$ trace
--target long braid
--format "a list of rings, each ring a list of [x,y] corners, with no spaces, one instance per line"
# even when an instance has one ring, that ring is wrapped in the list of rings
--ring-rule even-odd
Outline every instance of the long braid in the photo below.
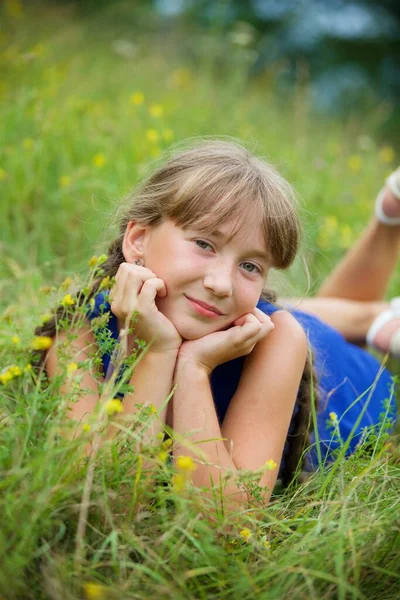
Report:
[[[62,320],[66,320],[68,324],[72,324],[77,317],[76,309],[83,305],[88,303],[96,294],[104,277],[114,277],[118,270],[120,264],[125,261],[122,250],[122,245],[123,235],[120,235],[117,239],[112,242],[109,248],[107,258],[105,262],[101,264],[101,276],[96,277],[91,286],[89,293],[84,293],[82,289],[76,292],[75,298],[74,311],[66,311],[63,306],[58,306],[53,312],[53,316],[48,320],[35,328],[35,335],[55,338],[58,329],[57,324]],[[35,351],[31,362],[33,367],[37,372],[43,370],[47,350]]]
[[[292,482],[294,477],[298,471],[300,461],[302,458],[301,469],[302,471],[304,464],[303,452],[311,444],[310,435],[312,430],[311,411],[313,402],[317,411],[318,407],[319,396],[318,389],[318,379],[314,366],[313,353],[311,349],[309,350],[299,386],[296,404],[296,409],[292,418],[284,452],[283,468],[281,470],[281,479],[284,486],[288,486]],[[276,294],[270,290],[264,290],[262,294],[261,298],[279,307],[276,301]]]

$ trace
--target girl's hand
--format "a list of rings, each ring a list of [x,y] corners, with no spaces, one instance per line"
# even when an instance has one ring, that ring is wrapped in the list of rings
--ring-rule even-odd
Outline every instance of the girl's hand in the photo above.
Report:
[[[156,276],[151,270],[145,267],[124,262],[120,265],[115,278],[115,285],[110,293],[111,310],[117,317],[124,328],[128,328],[134,312],[137,312],[137,319],[134,325],[135,337],[148,342],[154,339],[150,350],[154,352],[177,351],[182,343],[182,339],[172,322],[158,310],[155,301],[156,296],[164,297],[168,294],[164,281]]]
[[[227,330],[215,332],[198,339],[185,341],[181,345],[178,356],[178,363],[188,362],[206,370],[209,375],[219,363],[220,364],[251,353],[257,343],[272,331],[274,327],[271,318],[255,307],[254,312],[245,314],[234,321],[231,327]]]

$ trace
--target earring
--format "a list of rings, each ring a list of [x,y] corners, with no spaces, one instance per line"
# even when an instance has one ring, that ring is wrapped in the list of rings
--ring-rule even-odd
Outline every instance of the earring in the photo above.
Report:
[[[143,266],[143,264],[141,260],[140,259],[136,259],[134,262],[134,264],[138,265],[139,266]]]

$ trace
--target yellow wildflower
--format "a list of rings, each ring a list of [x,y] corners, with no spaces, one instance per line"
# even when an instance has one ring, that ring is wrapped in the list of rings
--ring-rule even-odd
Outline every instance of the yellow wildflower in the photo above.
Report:
[[[30,149],[32,148],[34,144],[34,140],[31,138],[26,138],[23,140],[23,144],[22,144],[25,149]]]
[[[65,290],[69,288],[72,283],[72,281],[71,277],[67,276],[63,282],[62,283],[60,287],[61,289]]]
[[[31,348],[34,350],[46,350],[50,348],[52,346],[53,340],[51,337],[47,336],[37,336],[32,340],[31,344]]]
[[[6,384],[13,379],[11,372],[7,369],[0,373],[0,384],[1,382],[4,386]]]
[[[84,596],[85,600],[104,600],[107,598],[108,588],[100,584],[89,582],[83,583]]]
[[[330,420],[333,422],[337,422],[337,414],[334,412],[330,412],[329,415]]]
[[[157,458],[163,463],[165,463],[168,458],[169,454],[167,451],[163,450],[158,454]]]
[[[98,257],[96,256],[92,256],[90,260],[88,262],[89,267],[95,267],[97,265]]]
[[[91,430],[91,425],[87,423],[83,424],[82,428],[83,432],[90,432]]]
[[[98,257],[94,255],[94,256],[90,257],[92,258],[88,261],[88,265],[93,268],[102,264],[106,261],[108,257],[106,254],[103,254]]]
[[[78,368],[78,364],[76,362],[72,362],[67,365],[67,375],[70,375],[75,372]]]
[[[272,470],[276,469],[277,465],[277,463],[272,459],[270,459],[266,461],[265,465],[267,468],[267,470]]]
[[[151,415],[152,414],[158,413],[157,412],[157,408],[153,405],[155,404],[150,403],[149,406]]]
[[[143,93],[141,92],[134,92],[130,97],[130,102],[134,105],[140,105],[144,103],[145,98]]]
[[[170,141],[173,139],[174,135],[174,133],[172,129],[164,129],[162,132],[163,139],[166,141]]]
[[[360,170],[362,166],[363,162],[361,157],[357,155],[353,155],[349,157],[348,162],[348,167],[351,171],[356,172]]]
[[[164,110],[162,106],[160,105],[154,104],[149,107],[149,114],[153,117],[157,118],[162,116],[164,112]]]
[[[249,541],[252,536],[252,535],[251,531],[247,528],[243,528],[239,533],[240,536],[247,541]]]
[[[39,287],[39,292],[43,293],[47,295],[52,291],[52,290],[51,286],[46,285]]]
[[[172,476],[172,483],[174,491],[179,493],[183,491],[185,487],[187,481],[184,475],[179,473]]]
[[[92,162],[95,167],[99,168],[103,167],[106,162],[106,159],[103,153],[97,153],[93,158]]]
[[[0,181],[1,181],[5,180],[8,176],[6,171],[2,168],[0,168]]]
[[[70,176],[66,175],[64,175],[59,178],[59,185],[62,187],[66,187],[70,185],[71,180]]]
[[[66,294],[62,300],[61,303],[62,306],[67,307],[73,306],[75,304],[75,300],[72,298],[71,294]]]
[[[178,456],[176,460],[176,466],[180,471],[187,472],[193,471],[197,469],[197,465],[193,461],[192,457],[188,456]]]
[[[16,365],[12,365],[4,369],[0,374],[0,381],[3,385],[7,383],[16,377],[21,375],[22,371],[20,367]]]
[[[148,129],[145,134],[148,141],[154,143],[158,142],[159,138],[159,133],[157,130],[153,129]]]
[[[32,366],[29,362],[24,368],[24,371],[27,372],[31,372],[32,370]]]
[[[42,314],[41,320],[41,324],[43,324],[47,322],[51,319],[52,319],[53,315],[51,313],[47,313],[43,315]]]
[[[15,365],[11,365],[8,370],[14,378],[15,377],[20,376],[22,373],[22,371],[20,367]]]
[[[383,146],[379,152],[379,158],[381,162],[390,163],[394,161],[395,155],[393,148],[390,146]]]
[[[102,279],[102,280],[99,287],[99,291],[103,289],[109,289],[110,287],[110,280],[111,280],[110,276],[107,276]]]
[[[265,540],[263,546],[264,544],[264,548],[268,550],[272,549],[271,548],[271,545],[269,541],[267,540]]]
[[[106,402],[105,407],[106,413],[110,416],[111,416],[116,413],[122,413],[124,409],[122,403],[117,397],[113,399]]]
[[[18,345],[20,344],[20,337],[18,335],[14,335],[11,339],[11,340],[13,344]]]

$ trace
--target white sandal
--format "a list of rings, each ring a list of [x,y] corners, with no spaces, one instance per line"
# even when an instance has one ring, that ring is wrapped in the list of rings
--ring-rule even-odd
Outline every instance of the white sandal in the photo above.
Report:
[[[390,217],[385,214],[382,207],[384,194],[385,194],[385,186],[379,193],[376,201],[375,210],[375,215],[379,221],[387,225],[391,226],[395,226],[400,225],[400,217]],[[399,168],[391,174],[386,180],[386,182],[392,193],[400,202],[400,168]]]
[[[390,303],[390,308],[384,311],[375,319],[370,327],[366,337],[367,344],[372,348],[380,350],[374,343],[376,335],[385,325],[394,319],[400,319],[400,297],[395,297]],[[392,356],[400,359],[400,326],[399,329],[393,333],[391,338],[388,352]]]

